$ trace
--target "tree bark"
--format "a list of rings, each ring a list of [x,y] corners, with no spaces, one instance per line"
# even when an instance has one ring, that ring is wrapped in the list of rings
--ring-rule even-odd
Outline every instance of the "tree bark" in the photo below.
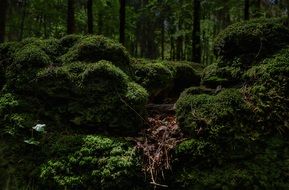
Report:
[[[75,4],[74,0],[67,0],[67,34],[73,34],[75,31],[75,11],[74,2]]]
[[[26,12],[26,4],[27,4],[26,0],[24,0],[23,3],[23,8],[21,20],[20,27],[19,41],[21,41],[23,39],[24,29],[25,24]]]
[[[6,21],[6,17],[8,5],[8,0],[0,0],[0,43],[4,42],[5,38]]]
[[[163,61],[164,59],[164,50],[165,36],[165,28],[164,19],[162,19],[161,26],[161,57]]]
[[[120,23],[119,28],[119,42],[124,45],[125,43],[125,0],[119,0],[120,3],[119,18]]]
[[[88,32],[89,34],[93,34],[93,0],[87,0],[87,20]]]
[[[194,9],[193,18],[193,23],[192,40],[192,61],[195,62],[200,63],[201,61],[201,51],[200,28],[200,27],[201,9],[200,0],[193,0]]]
[[[244,0],[244,20],[249,20],[249,15],[250,17],[249,13],[250,5],[249,4],[249,0]]]

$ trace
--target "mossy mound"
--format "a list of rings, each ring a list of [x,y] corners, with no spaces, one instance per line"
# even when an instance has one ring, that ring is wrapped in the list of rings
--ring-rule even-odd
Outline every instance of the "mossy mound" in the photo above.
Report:
[[[98,61],[100,62],[88,64],[76,63],[56,68],[49,68],[38,73],[38,78],[35,85],[36,87],[35,91],[42,96],[45,107],[46,106],[45,110],[51,111],[51,115],[57,114],[65,120],[79,126],[96,126],[89,128],[99,131],[108,131],[120,134],[136,133],[140,128],[143,122],[139,115],[145,114],[144,107],[147,101],[148,94],[142,87],[130,81],[128,76],[118,68],[106,61]]]
[[[177,182],[171,184],[175,187],[179,185],[184,189],[218,189],[227,188],[231,189],[256,187],[261,188],[283,188],[288,186],[288,180],[284,177],[286,172],[288,172],[288,166],[285,170],[283,165],[288,165],[288,139],[276,131],[268,129],[263,125],[257,125],[256,114],[242,93],[236,89],[228,89],[214,95],[204,94],[193,95],[189,94],[181,96],[177,103],[177,115],[180,126],[187,136],[187,140],[178,145],[175,156],[176,159],[174,164],[176,175],[173,175]],[[277,171],[272,173],[273,169]],[[276,123],[275,128],[279,125]]]
[[[198,88],[190,88],[183,93],[177,103],[177,115],[180,126],[187,136],[187,140],[177,146],[174,166],[176,171],[175,178],[177,182],[172,184],[173,187],[182,186],[182,189],[246,189],[250,188],[263,189],[286,189],[289,183],[285,176],[288,171],[288,145],[289,119],[288,111],[289,77],[289,52],[287,48],[288,40],[288,30],[281,19],[265,19],[239,23],[231,26],[219,35],[216,41],[215,51],[218,62],[205,68],[202,77],[202,84],[211,88],[216,88],[215,92],[208,92]],[[262,43],[261,47],[256,45],[258,41]],[[224,87],[235,88],[224,90]]]
[[[57,187],[72,189],[92,189],[96,187],[99,189],[135,189],[144,185],[140,183],[142,179],[141,175],[141,170],[135,150],[132,146],[122,140],[109,138],[101,136],[93,135],[84,136],[77,135],[73,136],[64,136],[60,138],[50,147],[54,158],[49,160],[41,166],[41,173],[40,177],[44,179],[44,183],[53,184]]]
[[[255,66],[250,69],[244,74],[244,78],[248,81],[248,87],[244,89],[244,93],[248,99],[252,108],[255,112],[257,116],[258,124],[262,126],[266,126],[266,129],[274,131],[278,131],[282,133],[285,133],[289,131],[289,127],[288,123],[289,113],[288,105],[289,91],[289,49],[284,49],[278,53],[271,58],[269,58],[263,61],[261,65]]]
[[[31,89],[30,85],[34,79],[35,80],[37,72],[42,68],[49,67],[52,63],[50,57],[42,50],[38,47],[34,45],[26,45],[14,54],[13,62],[7,67],[5,73],[6,71],[7,88],[11,91],[18,91],[18,92],[24,89]]]
[[[22,187],[33,189],[92,188],[96,186],[102,189],[120,189],[132,187],[141,188],[132,183],[140,180],[138,160],[135,150],[130,144],[117,138],[104,137],[100,135],[120,136],[135,135],[143,128],[144,118],[146,114],[145,106],[148,99],[148,92],[142,87],[133,81],[127,74],[130,67],[129,56],[123,47],[103,37],[97,36],[67,36],[59,40],[55,39],[44,40],[35,38],[26,39],[18,43],[8,43],[0,46],[0,73],[0,77],[5,79],[1,80],[0,103],[0,169],[1,175],[0,186],[10,189],[18,189]],[[91,60],[83,60],[89,54],[82,54],[74,60],[62,62],[63,57],[80,47],[80,52],[90,53],[82,50],[81,45],[91,50]],[[58,151],[58,146],[63,146],[62,151]],[[83,157],[76,156],[83,153]],[[63,166],[69,168],[63,170]],[[81,168],[81,174],[77,170]],[[115,61],[110,62],[104,59]],[[125,73],[121,68],[125,68]]]
[[[134,65],[135,74],[136,82],[145,87],[149,92],[151,96],[157,96],[160,92],[169,87],[172,83],[173,79],[173,75],[171,71],[161,63],[149,63],[145,64],[138,64]]]
[[[134,69],[134,75],[135,81],[146,88],[150,93],[151,99],[163,99],[163,97],[178,97],[181,92],[185,89],[192,86],[199,86],[200,82],[200,74],[203,68],[201,66],[192,64],[185,62],[178,62],[158,60],[148,60],[140,59],[135,61],[133,65]]]
[[[242,83],[242,75],[244,71],[243,70],[239,65],[221,67],[216,63],[215,63],[206,67],[203,71],[202,75],[201,84],[207,87],[211,88],[215,88],[220,85],[220,86],[227,87],[232,87],[241,83]]]
[[[234,59],[235,57],[239,57],[244,65],[252,65],[256,61],[268,56],[277,51],[287,46],[289,42],[289,31],[285,24],[285,19],[258,19],[249,21],[237,23],[230,26],[223,31],[219,34],[215,41],[214,50],[216,56],[221,57],[224,65],[230,65],[230,60]]]
[[[172,71],[173,75],[173,83],[170,93],[174,93],[177,95],[178,95],[185,89],[192,86],[199,86],[200,84],[200,80],[201,80],[199,72],[201,69],[198,68],[198,70],[193,67],[195,66],[191,63],[183,62],[169,62],[167,61],[162,63],[165,65]]]
[[[66,54],[64,54],[61,58],[64,63],[69,63],[77,61],[86,62],[96,62],[102,60],[112,61],[112,63],[128,73],[130,72],[130,57],[128,53],[122,45],[102,36],[86,36],[75,42],[75,37],[70,39],[74,44],[69,50]],[[63,38],[62,41],[63,43]]]

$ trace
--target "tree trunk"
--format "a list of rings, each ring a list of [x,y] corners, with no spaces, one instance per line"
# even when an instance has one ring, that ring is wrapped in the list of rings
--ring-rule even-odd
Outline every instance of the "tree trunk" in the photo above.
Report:
[[[289,0],[286,0],[287,12],[287,22],[289,25]]]
[[[75,13],[74,0],[67,0],[67,34],[73,34],[75,31]]]
[[[26,0],[23,1],[23,5],[22,9],[23,8],[21,20],[20,27],[19,41],[21,41],[23,39],[24,29],[25,24],[26,12],[26,4],[27,4]]]
[[[164,45],[165,41],[164,43],[165,39],[165,28],[164,19],[162,19],[161,28],[161,57],[163,61],[164,59]]]
[[[119,18],[120,23],[119,28],[119,42],[124,45],[125,43],[125,0],[119,0],[120,3]]]
[[[249,20],[249,11],[250,5],[249,4],[249,0],[245,0],[244,5],[244,20]]]
[[[195,62],[200,63],[201,61],[201,46],[200,41],[201,43],[200,36],[200,22],[201,12],[201,8],[200,1],[202,0],[193,0],[194,9],[193,18],[193,23],[192,40],[192,61]]]
[[[87,20],[88,32],[89,34],[93,34],[93,9],[92,11],[93,7],[93,0],[87,0]]]
[[[8,5],[8,0],[0,0],[0,43],[4,42],[5,38],[6,20],[6,16]]]

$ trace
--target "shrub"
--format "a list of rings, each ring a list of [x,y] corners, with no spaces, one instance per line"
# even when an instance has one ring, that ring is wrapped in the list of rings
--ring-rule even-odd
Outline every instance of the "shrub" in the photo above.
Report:
[[[242,22],[231,25],[226,29],[219,34],[215,41],[214,50],[216,56],[220,57],[224,60],[223,64],[230,65],[230,60],[231,60],[237,57],[241,58],[241,62],[246,65],[252,65],[252,63],[270,55],[275,52],[287,46],[289,39],[289,30],[285,25],[283,19],[259,19],[257,20],[253,20],[246,22]]]

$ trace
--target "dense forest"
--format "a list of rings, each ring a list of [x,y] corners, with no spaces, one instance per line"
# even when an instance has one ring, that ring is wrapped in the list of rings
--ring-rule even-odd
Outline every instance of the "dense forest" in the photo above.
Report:
[[[289,0],[91,0],[0,0],[0,190],[40,190],[125,189],[143,190],[147,189],[196,190],[219,189],[289,189]]]

